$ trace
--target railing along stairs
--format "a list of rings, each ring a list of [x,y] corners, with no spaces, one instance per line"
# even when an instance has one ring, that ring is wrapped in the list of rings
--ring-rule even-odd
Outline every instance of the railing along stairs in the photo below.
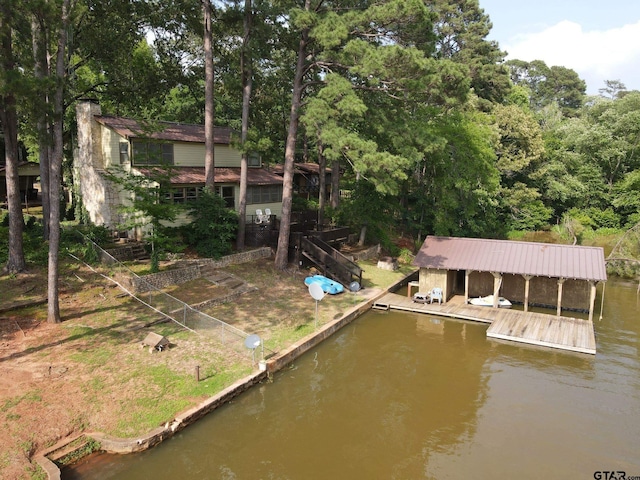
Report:
[[[348,285],[355,280],[362,284],[362,275],[363,271],[359,266],[337,250],[322,240],[316,237],[302,237],[300,245],[302,255],[318,267],[324,275],[342,283]]]

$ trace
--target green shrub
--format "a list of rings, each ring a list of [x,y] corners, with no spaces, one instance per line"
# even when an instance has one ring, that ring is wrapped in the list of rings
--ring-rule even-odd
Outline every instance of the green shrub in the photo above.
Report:
[[[112,234],[111,230],[104,226],[98,226],[90,224],[83,227],[79,227],[80,231],[93,242],[101,246],[108,244],[112,239]]]
[[[191,224],[185,229],[187,243],[195,248],[200,256],[218,258],[231,252],[232,248],[231,242],[235,239],[238,219],[236,212],[225,207],[224,200],[219,196],[205,189],[195,202],[190,212],[193,220]]]
[[[175,254],[183,252],[186,248],[186,229],[190,226],[186,226],[186,227],[164,227],[163,234],[166,240],[166,244],[162,245],[165,253],[162,258],[165,259],[169,253]]]
[[[516,240],[523,241],[525,237],[528,232],[529,231],[521,230],[512,230],[507,233],[507,239],[512,240]]]
[[[318,210],[319,204],[317,199],[307,199],[303,197],[297,196],[299,195],[294,195],[292,199],[292,211],[301,212],[308,210]]]
[[[627,222],[625,223],[624,228],[627,229],[631,228],[637,224],[640,223],[640,212],[639,212],[632,214],[627,217]]]
[[[611,228],[615,229],[620,227],[620,216],[614,212],[612,208],[610,207],[604,210],[592,207],[587,210],[589,216],[592,220],[594,228],[598,229],[601,228]]]
[[[399,253],[398,258],[399,262],[405,264],[411,264],[415,256],[413,254],[410,250],[406,248],[402,248]]]
[[[564,215],[569,217],[573,220],[577,222],[583,227],[593,228],[596,225],[595,222],[589,213],[589,208],[588,210],[584,210],[577,208],[572,208]]]
[[[604,227],[598,229],[594,232],[596,237],[608,236],[615,235],[620,233],[620,229],[618,228]]]
[[[40,232],[44,231],[43,230],[43,222],[42,218],[37,217],[33,215],[24,215],[23,217],[25,230],[29,231],[34,229]]]

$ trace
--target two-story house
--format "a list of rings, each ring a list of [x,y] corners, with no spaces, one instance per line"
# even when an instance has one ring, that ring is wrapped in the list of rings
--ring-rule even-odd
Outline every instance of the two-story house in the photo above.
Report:
[[[200,125],[160,122],[153,130],[146,129],[134,119],[102,115],[100,105],[93,101],[84,100],[77,104],[76,111],[78,128],[77,145],[74,154],[74,176],[85,207],[93,223],[115,228],[123,222],[119,207],[129,201],[131,193],[122,191],[110,182],[105,174],[107,170],[116,167],[135,174],[143,175],[149,167],[160,165],[171,165],[171,174],[169,199],[176,203],[186,203],[195,200],[204,187],[205,173],[204,126]],[[225,201],[228,207],[237,209],[239,204],[240,166],[241,154],[231,143],[232,132],[230,128],[216,127],[214,133],[215,155],[215,190]],[[249,155],[247,178],[247,213],[249,221],[258,208],[264,212],[268,207],[273,215],[280,216],[283,178],[263,168],[259,155]]]

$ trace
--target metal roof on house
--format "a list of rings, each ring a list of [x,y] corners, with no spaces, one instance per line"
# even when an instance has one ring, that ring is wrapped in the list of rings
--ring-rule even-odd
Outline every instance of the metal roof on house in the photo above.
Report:
[[[205,171],[204,167],[172,167],[170,171],[170,181],[172,185],[201,185],[205,183]],[[267,185],[282,184],[283,178],[268,171],[262,168],[247,168],[247,185]],[[214,167],[214,179],[216,184],[231,183],[240,184],[240,167]],[[136,168],[143,174],[147,175],[151,169],[143,168]]]
[[[136,120],[129,118],[103,115],[93,116],[97,122],[115,131],[119,134],[128,139],[141,138],[179,142],[205,143],[205,134],[204,125],[186,124],[159,121],[146,129]],[[214,143],[228,145],[231,141],[232,129],[228,127],[214,127]],[[159,131],[155,131],[152,127],[161,128]]]
[[[502,240],[428,236],[414,260],[413,265],[423,268],[496,272],[504,274],[514,274],[597,281],[607,281],[604,252],[601,247],[578,246]]]
[[[309,162],[295,162],[294,165],[294,173],[299,174],[319,174],[320,168],[318,164]],[[284,174],[284,164],[276,164],[271,167],[272,171],[280,175]],[[331,174],[332,169],[326,166],[325,171],[327,174]]]

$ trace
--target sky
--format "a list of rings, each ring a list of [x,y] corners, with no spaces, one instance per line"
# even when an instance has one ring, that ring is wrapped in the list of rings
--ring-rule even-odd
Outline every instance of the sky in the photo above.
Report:
[[[493,27],[487,39],[497,41],[503,51],[507,52],[507,59],[517,59],[527,61],[542,60],[549,66],[561,66],[574,69],[587,85],[587,95],[597,95],[599,89],[605,86],[605,80],[619,80],[630,90],[640,90],[640,0],[479,0],[480,6],[491,19]]]

